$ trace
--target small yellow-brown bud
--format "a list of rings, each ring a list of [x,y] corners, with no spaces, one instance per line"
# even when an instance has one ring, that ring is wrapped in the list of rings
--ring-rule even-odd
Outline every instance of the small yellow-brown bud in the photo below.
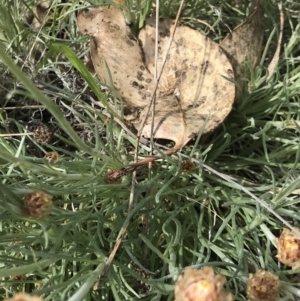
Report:
[[[27,216],[34,219],[41,219],[48,215],[51,211],[53,204],[51,198],[53,198],[49,195],[41,191],[34,191],[36,192],[28,193],[24,198],[24,211]]]
[[[59,160],[59,156],[57,152],[53,151],[54,152],[49,152],[45,154],[44,158],[50,163],[48,164],[53,164],[57,162]]]
[[[232,294],[224,290],[223,286],[226,281],[225,277],[217,274],[215,275],[212,267],[205,267],[200,270],[195,270],[191,268],[186,268],[184,274],[179,277],[176,283],[174,291],[175,295],[175,301],[231,301],[233,297]]]
[[[122,178],[121,177],[116,179],[109,178],[111,177],[109,176],[113,174],[117,171],[116,170],[110,169],[108,169],[105,177],[105,182],[108,184],[120,184],[122,182]]]
[[[268,271],[260,270],[254,274],[250,274],[249,278],[247,282],[247,296],[250,300],[255,301],[277,301],[280,297],[279,292],[280,284],[279,277]]]
[[[184,173],[188,173],[192,172],[195,166],[193,162],[191,160],[185,159],[187,160],[183,160],[181,164],[181,171],[186,172]]]
[[[43,301],[43,299],[37,296],[32,296],[28,294],[24,293],[18,293],[13,297],[8,299],[4,299],[4,301]]]
[[[277,245],[277,250],[278,254],[277,256],[280,262],[288,266],[292,267],[293,270],[300,268],[300,238],[297,234],[290,230],[285,228],[282,232],[280,236],[276,241]],[[294,229],[299,231],[298,227]]]

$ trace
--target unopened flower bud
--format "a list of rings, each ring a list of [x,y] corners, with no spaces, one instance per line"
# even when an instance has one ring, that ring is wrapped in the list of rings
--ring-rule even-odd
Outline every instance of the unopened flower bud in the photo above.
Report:
[[[51,198],[53,198],[49,195],[41,191],[34,191],[36,192],[28,193],[24,198],[24,211],[27,216],[34,219],[41,219],[48,215],[51,211],[53,204]]]
[[[183,160],[181,164],[181,170],[186,173],[189,173],[193,171],[195,167],[194,163],[190,160],[186,159],[188,160]]]
[[[247,296],[250,300],[255,301],[277,301],[280,297],[279,292],[280,284],[279,277],[268,271],[260,270],[254,274],[250,274],[249,278],[247,282]]]
[[[46,144],[51,142],[53,136],[53,132],[48,126],[44,125],[38,125],[34,131],[33,137],[35,141],[41,144]]]
[[[215,275],[212,267],[205,267],[200,270],[195,270],[191,268],[186,268],[184,274],[179,277],[176,283],[174,293],[175,291],[175,301],[231,301],[233,297],[232,294],[224,290],[223,286],[226,281],[225,277],[217,274]]]
[[[37,296],[32,296],[28,294],[24,293],[18,293],[13,297],[8,299],[4,299],[4,301],[43,301],[42,298],[41,298]]]
[[[49,152],[45,154],[44,158],[50,163],[48,164],[53,164],[57,162],[59,160],[59,156],[58,153],[53,151],[54,152]]]
[[[117,170],[109,169],[108,168],[107,173],[105,177],[105,182],[108,184],[120,184],[122,182],[122,178],[120,177],[116,179],[113,179],[109,176],[111,175],[117,172],[115,171]]]
[[[293,270],[300,268],[300,236],[290,230],[285,228],[282,232],[280,236],[276,241],[277,245],[277,250],[278,254],[277,256],[279,261],[284,264],[288,266],[292,267]],[[299,230],[298,228],[293,228],[296,230],[300,231]]]

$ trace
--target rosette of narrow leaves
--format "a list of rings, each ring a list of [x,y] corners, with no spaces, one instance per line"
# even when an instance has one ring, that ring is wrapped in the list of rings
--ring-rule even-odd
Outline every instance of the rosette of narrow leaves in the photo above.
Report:
[[[279,277],[268,271],[260,270],[254,274],[250,274],[249,278],[247,282],[247,296],[250,300],[255,301],[274,301],[278,300],[280,296],[279,293],[280,284]]]
[[[221,275],[215,274],[212,267],[205,267],[200,270],[195,270],[191,268],[186,268],[184,274],[179,277],[176,283],[174,293],[175,291],[175,301],[231,301],[233,298],[232,294],[224,290],[223,286],[226,282],[225,277]]]
[[[300,236],[298,235],[294,232],[290,230],[285,228],[282,232],[279,238],[276,239],[277,244],[278,260],[282,263],[288,266],[292,267],[293,270],[300,268]],[[294,228],[295,230],[299,232],[299,228]]]
[[[29,217],[35,219],[41,219],[48,215],[51,211],[52,207],[53,207],[52,198],[51,196],[41,191],[34,191],[36,192],[28,193],[24,198],[24,213]]]

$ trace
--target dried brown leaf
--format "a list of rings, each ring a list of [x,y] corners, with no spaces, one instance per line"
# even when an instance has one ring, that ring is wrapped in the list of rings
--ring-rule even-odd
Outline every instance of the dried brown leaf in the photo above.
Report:
[[[233,78],[233,74],[232,67],[226,56],[216,43],[200,33],[185,26],[179,26],[176,30],[160,82],[161,86],[161,93],[168,95],[171,93],[176,99],[183,113],[183,117],[186,125],[185,136],[185,143],[194,137],[201,129],[205,133],[212,131],[222,122],[231,110],[234,96],[234,85],[228,80],[223,77]],[[155,65],[154,58],[155,22],[155,18],[148,20],[144,29],[138,34],[144,51],[145,63],[148,70],[153,74]],[[158,69],[160,69],[164,52],[168,43],[169,33],[173,30],[174,22],[168,19],[165,19],[160,22],[159,30]],[[165,106],[163,101],[157,100],[156,109]]]
[[[253,9],[253,13],[248,17],[246,21],[238,26],[229,34],[223,40],[220,45],[227,55],[233,67],[235,75],[235,79],[237,83],[238,83],[242,91],[244,84],[244,79],[249,76],[245,73],[245,61],[247,61],[253,68],[257,66],[260,61],[263,43],[263,0],[254,0],[252,4]],[[237,91],[237,100],[240,96],[239,90]]]
[[[236,86],[222,76],[233,78],[232,67],[226,56],[217,44],[196,31],[184,26],[179,26],[176,30],[173,40],[157,91],[157,96],[154,117],[154,138],[161,138],[173,140],[177,149],[183,146],[202,130],[204,134],[211,131],[221,123],[231,110]],[[148,20],[146,26],[139,32],[139,42],[130,34],[122,14],[118,9],[95,8],[79,12],[77,20],[80,31],[91,36],[91,55],[96,72],[101,81],[117,91],[126,105],[125,117],[138,129],[147,111],[147,107],[155,87],[154,82],[154,53],[155,31],[154,19]],[[164,52],[167,46],[170,33],[173,29],[174,22],[166,19],[160,22],[159,31],[159,38],[158,69],[161,68]],[[141,135],[147,138],[151,138],[151,116],[148,116]]]

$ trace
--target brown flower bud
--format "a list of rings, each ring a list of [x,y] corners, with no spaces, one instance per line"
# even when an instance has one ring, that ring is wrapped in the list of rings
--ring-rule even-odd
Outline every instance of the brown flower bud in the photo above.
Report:
[[[187,160],[183,160],[181,164],[181,171],[188,173],[192,172],[195,166],[193,162],[191,160],[185,159]]]
[[[114,174],[116,171],[117,170],[109,169],[108,168],[107,173],[105,177],[105,182],[108,184],[120,184],[122,182],[122,178],[121,177],[116,179],[114,179],[110,178],[110,175]]]
[[[217,274],[215,275],[212,267],[205,267],[200,270],[195,270],[191,268],[186,268],[184,274],[179,277],[176,283],[174,293],[175,291],[175,301],[231,301],[233,297],[232,294],[224,290],[223,286],[226,281],[225,277]]]
[[[288,266],[292,267],[293,270],[300,268],[300,238],[297,234],[290,230],[285,228],[282,232],[280,236],[276,241],[277,245],[277,250],[278,254],[277,256],[280,262]],[[294,229],[299,231],[298,227]]]
[[[25,277],[24,275],[16,275],[13,279],[17,281],[24,281]]]
[[[53,137],[53,132],[48,126],[44,125],[38,125],[34,131],[33,137],[37,143],[43,144],[50,143]]]
[[[24,293],[18,293],[13,297],[8,299],[4,299],[4,301],[43,301],[43,299],[37,296],[32,296],[28,294]]]
[[[268,271],[260,270],[254,274],[250,274],[249,278],[247,282],[247,296],[250,300],[255,301],[277,301],[280,297],[279,292],[280,284],[279,277]]]
[[[37,219],[41,219],[48,215],[51,211],[53,204],[51,198],[53,198],[49,195],[41,191],[34,191],[36,192],[28,193],[24,198],[24,211],[27,216],[31,218]]]
[[[49,152],[45,154],[44,158],[50,163],[48,164],[53,164],[57,162],[59,160],[59,156],[58,153],[53,151],[54,152]]]

